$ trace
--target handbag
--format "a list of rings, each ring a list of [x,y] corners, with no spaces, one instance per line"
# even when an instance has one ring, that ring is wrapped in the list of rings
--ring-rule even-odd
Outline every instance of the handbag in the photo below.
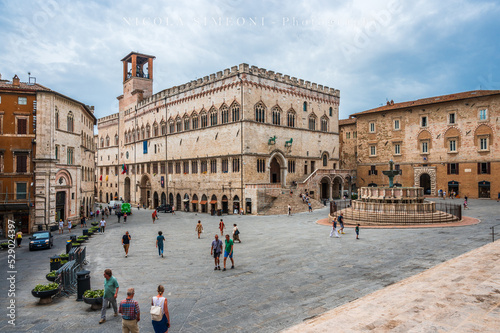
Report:
[[[151,319],[154,321],[161,321],[163,317],[162,309],[160,306],[154,305],[152,305],[150,309]],[[160,298],[156,300],[160,300],[163,298]],[[154,300],[153,303],[154,304]]]

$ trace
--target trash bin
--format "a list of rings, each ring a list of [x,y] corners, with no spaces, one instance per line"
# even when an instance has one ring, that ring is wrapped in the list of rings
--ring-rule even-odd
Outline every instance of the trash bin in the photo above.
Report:
[[[58,270],[61,266],[61,258],[59,255],[55,255],[52,257],[50,257],[50,271]]]
[[[72,241],[70,240],[68,240],[66,244],[66,254],[69,254],[70,250],[71,252],[72,246]]]
[[[83,236],[88,236],[89,234],[88,229],[83,229],[82,233],[83,231]]]
[[[91,289],[90,278],[90,271],[86,270],[82,270],[82,271],[76,273],[77,277],[77,301],[83,301],[83,296],[84,292]]]
[[[217,216],[222,216],[222,211],[223,210],[219,209],[217,211]]]

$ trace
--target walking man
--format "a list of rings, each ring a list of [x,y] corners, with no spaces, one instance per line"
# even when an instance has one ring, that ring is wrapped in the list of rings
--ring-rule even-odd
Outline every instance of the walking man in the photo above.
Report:
[[[106,220],[105,222],[104,218],[103,216],[100,222],[101,233],[104,233],[105,232]]]
[[[127,295],[126,299],[121,301],[119,307],[119,313],[122,314],[122,333],[138,333],[139,331],[138,323],[140,320],[140,310],[138,302],[133,299],[135,292],[134,288],[128,288],[127,291]]]
[[[308,200],[308,208],[309,212],[312,212],[312,206],[310,202]]]
[[[131,237],[128,231],[127,230],[124,236],[123,234],[122,240],[122,244],[125,252],[125,256],[126,258],[128,257],[128,253]]]
[[[288,206],[288,216],[291,216],[291,207],[289,203]]]
[[[103,302],[101,312],[101,319],[98,324],[106,323],[106,310],[110,302],[112,306],[114,311],[114,317],[118,316],[117,309],[117,304],[116,300],[119,289],[118,283],[115,277],[113,277],[111,269],[106,269],[104,272],[104,279],[105,277],[104,285],[104,289]]]
[[[225,242],[224,261],[224,266],[223,271],[226,271],[226,263],[227,257],[229,257],[231,261],[232,264],[231,269],[234,269],[233,250],[233,240],[231,240],[229,234],[226,234],[225,238]]]
[[[222,251],[222,245],[223,247],[222,241],[218,239],[218,235],[216,233],[215,235],[215,239],[212,243],[211,248],[211,255],[215,256],[214,257],[214,260],[215,266],[214,270],[220,270],[220,255]]]
[[[237,241],[240,243],[241,243],[241,241],[239,237],[240,232],[237,226],[237,224],[233,224],[233,233],[232,231],[233,237],[233,243]]]
[[[159,257],[160,255],[163,259],[163,250],[165,238],[162,234],[162,231],[159,231],[158,234],[156,242],[156,246],[158,249]]]
[[[359,239],[359,234],[360,224],[357,224],[356,228],[355,229],[356,235],[356,239]]]
[[[223,236],[223,232],[225,225],[223,221],[223,219],[220,219],[219,225],[219,229],[221,233],[221,236]]]
[[[203,231],[203,227],[200,220],[199,220],[196,226],[195,230],[196,230],[198,235],[198,239],[200,239],[200,236]]]
[[[339,233],[344,234],[345,234],[344,231],[344,227],[343,214],[342,211],[338,217],[338,220],[340,227]]]

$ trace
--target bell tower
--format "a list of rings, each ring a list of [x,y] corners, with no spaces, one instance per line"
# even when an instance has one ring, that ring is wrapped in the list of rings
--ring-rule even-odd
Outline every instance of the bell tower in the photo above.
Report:
[[[139,53],[135,52],[131,52],[121,60],[123,64],[123,95],[118,97],[120,104],[120,111],[124,110],[134,104],[136,104],[142,100],[151,96],[153,87],[153,64],[154,56]]]

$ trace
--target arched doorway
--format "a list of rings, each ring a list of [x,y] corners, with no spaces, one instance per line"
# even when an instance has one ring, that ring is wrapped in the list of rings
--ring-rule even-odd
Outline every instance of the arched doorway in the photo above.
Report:
[[[330,190],[329,192],[330,186],[330,180],[328,177],[324,177],[321,181],[320,183],[321,185],[320,190],[321,188],[320,198],[323,199],[330,199]]]
[[[332,184],[332,198],[335,199],[340,199],[342,196],[343,186],[343,182],[341,178],[339,177],[335,177]]]
[[[56,221],[58,221],[61,219],[64,221],[66,218],[65,210],[66,202],[66,191],[60,191],[56,192]]]
[[[222,213],[224,214],[228,214],[228,199],[226,195],[225,194],[222,198]]]
[[[281,181],[281,170],[280,165],[276,157],[273,157],[270,164],[270,183],[280,183]]]
[[[170,193],[169,196],[169,205],[173,207],[174,207],[174,198],[172,193]]]
[[[478,197],[481,198],[490,198],[490,182],[488,181],[481,181],[479,182],[478,183]]]
[[[166,198],[166,194],[163,192],[162,191],[161,198],[161,205],[166,205],[167,201]]]
[[[429,174],[425,173],[423,173],[422,175],[421,173],[420,179],[419,186],[423,188],[424,190],[424,195],[430,195],[431,193],[431,179]]]
[[[159,197],[157,192],[155,191],[153,195],[153,208],[155,208],[159,206]]]
[[[217,197],[214,195],[213,194],[210,201],[211,213],[213,215],[215,215],[217,210]]]
[[[143,175],[141,179],[140,187],[141,189],[141,201],[140,203],[144,206],[142,207],[147,207],[151,206],[151,183],[149,178],[147,175]]]
[[[240,201],[238,196],[236,194],[233,199],[233,213],[235,214],[239,214],[240,210]]]
[[[130,193],[131,181],[129,177],[127,177],[125,178],[124,187],[124,201],[129,203],[130,201]]]
[[[176,196],[176,210],[179,211],[182,209],[182,202],[181,195],[178,193]]]
[[[192,208],[193,212],[198,212],[198,198],[196,194],[194,194],[191,201],[192,204]]]
[[[201,208],[201,212],[203,213],[207,213],[208,210],[207,207],[208,200],[206,195],[203,195],[201,200],[200,202]]]

